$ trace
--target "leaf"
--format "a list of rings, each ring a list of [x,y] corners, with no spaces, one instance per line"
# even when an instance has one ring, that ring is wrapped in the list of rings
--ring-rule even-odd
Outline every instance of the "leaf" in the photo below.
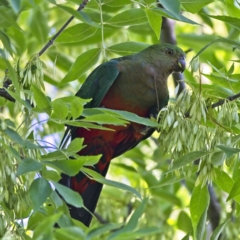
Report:
[[[33,8],[30,10],[29,25],[30,29],[36,39],[40,43],[45,45],[46,43],[49,30],[47,23],[47,19],[43,12],[38,8]]]
[[[153,188],[157,188],[168,185],[171,185],[175,183],[183,180],[189,177],[194,174],[198,171],[198,166],[192,166],[191,170],[189,167],[189,169],[191,173],[190,175],[186,176],[186,173],[184,172],[180,172],[180,176],[177,176],[173,173],[166,174],[166,175],[164,174],[160,180],[157,185],[149,187],[152,189]]]
[[[34,229],[33,239],[53,239],[53,237],[52,233],[54,229],[53,227],[62,214],[61,212],[49,216],[45,216],[42,220],[37,226],[35,230]]]
[[[108,240],[111,240],[121,236],[121,234],[127,233],[129,232],[133,232],[135,229],[137,225],[139,219],[142,215],[146,206],[148,199],[149,198],[144,198],[141,203],[134,212],[130,219],[129,220],[124,227],[119,230],[115,231],[114,233],[109,236]],[[124,239],[126,239],[125,237]]]
[[[56,189],[66,202],[71,205],[75,207],[80,208],[84,206],[83,203],[82,196],[81,198],[80,194],[67,187],[63,186],[64,185],[54,182],[52,182]]]
[[[140,117],[136,114],[130,112],[118,110],[106,109],[96,108],[94,109],[99,110],[103,112],[109,113],[116,114],[120,115],[123,119],[144,125],[150,127],[159,127],[162,126],[158,123],[154,122],[151,120],[147,118]],[[84,112],[91,111],[90,109],[84,109],[84,110],[83,115],[84,113]]]
[[[240,48],[240,43],[237,42],[229,39],[223,38],[218,38],[220,39],[213,40],[213,41],[209,43],[205,46],[194,56],[190,62],[191,65],[191,62],[195,60],[195,58],[196,58],[201,54],[210,46],[215,43],[220,42],[229,44],[237,48]]]
[[[170,11],[166,9],[160,8],[156,9],[150,9],[153,11],[157,14],[161,15],[161,16],[173,19],[179,21],[191,24],[199,24],[195,22],[188,18],[187,18],[179,13],[177,14]]]
[[[87,122],[94,122],[98,124],[109,124],[117,126],[118,125],[122,126],[126,126],[126,125],[128,122],[112,115],[102,114],[95,114],[97,115],[88,116],[82,119],[80,119],[80,121]]]
[[[50,195],[52,191],[52,189],[49,183],[46,179],[42,178],[36,178],[32,183],[29,189],[29,195],[31,200],[33,204],[33,210],[36,211],[38,210],[47,199]]]
[[[213,2],[215,0],[180,0],[181,3],[185,10],[192,13],[196,13],[200,10],[205,6],[208,5],[208,4]]]
[[[85,139],[81,138],[76,138],[72,140],[69,145],[66,151],[70,153],[76,153],[80,151],[83,147],[83,140]]]
[[[10,128],[8,128],[3,131],[12,141],[13,141],[22,146],[25,146],[25,142],[22,138],[17,132]]]
[[[187,233],[192,231],[192,227],[191,220],[189,216],[185,211],[181,211],[178,216],[177,222],[177,226],[178,228],[179,229]]]
[[[104,234],[109,231],[116,230],[114,229],[119,229],[123,225],[122,223],[118,224],[114,224],[110,223],[111,224],[107,224],[101,225],[98,227],[90,230],[87,235],[86,240],[88,240],[95,239],[98,235],[98,237],[103,234]]]
[[[238,177],[234,183],[228,197],[226,201],[228,201],[240,195],[240,177]]]
[[[224,22],[225,23],[226,23],[234,27],[239,30],[240,30],[240,18],[238,18],[227,16],[221,16],[205,15],[211,18],[213,18]]]
[[[194,229],[195,234],[196,238],[196,240],[203,240],[205,231],[206,231],[206,227],[207,215],[209,203],[209,201],[200,219],[196,229]]]
[[[123,56],[124,55],[128,55],[139,52],[140,51],[148,47],[149,45],[149,44],[138,42],[122,42],[124,43],[119,43],[111,46],[106,49],[112,52]]]
[[[159,16],[161,15],[154,13],[156,12],[149,10],[151,9],[145,9],[145,12],[149,23],[151,27],[155,33],[158,40],[160,39],[161,28],[162,22],[162,16]]]
[[[209,204],[209,199],[210,201],[208,190],[206,185],[202,187],[199,185],[194,188],[190,202],[190,210],[192,223],[194,231],[195,231],[198,224],[202,215],[207,208]]]
[[[14,12],[17,14],[19,13],[21,5],[21,1],[19,0],[9,0],[9,2]]]
[[[83,110],[83,105],[81,100],[79,99],[81,98],[74,98],[72,102],[71,100],[71,116],[74,118],[78,118],[81,114]]]
[[[54,232],[54,235],[55,239],[63,240],[71,240],[73,239],[84,240],[86,239],[85,235],[82,229],[76,226],[69,226],[65,227],[58,229]]]
[[[48,161],[44,161],[44,164],[46,164],[52,167],[59,169],[66,174],[70,176],[74,176],[79,173],[80,170],[84,164],[84,163],[81,159],[79,160],[73,159],[75,160],[62,160]]]
[[[67,105],[68,104],[65,104],[61,99],[57,99],[52,102],[53,111],[51,117],[51,118],[66,119],[66,118],[68,115],[69,109]]]
[[[90,50],[89,50],[78,56],[78,57],[71,67],[69,71],[62,80],[59,84],[59,86],[62,86],[64,84],[72,81],[75,80],[81,76],[88,70],[96,64],[100,55],[101,49],[99,48],[95,48]]]
[[[159,0],[159,1],[163,6],[166,9],[171,12],[175,14],[179,14],[180,10],[180,4],[179,0]]]
[[[43,111],[47,113],[49,115],[51,115],[51,103],[50,101],[45,95],[38,87],[33,84],[31,86],[31,91],[33,91],[34,99],[36,103],[38,108]]]
[[[114,7],[127,6],[125,5],[130,4],[132,3],[131,0],[123,0],[119,1],[113,0],[104,0],[104,4],[110,7]]]
[[[137,25],[142,24],[147,22],[147,19],[144,10],[140,8],[137,8],[128,10],[125,11],[120,13],[109,19],[106,23],[107,24],[114,26],[121,27],[131,25]]]
[[[96,172],[95,171],[85,167],[83,167],[82,170],[85,174],[86,172],[89,178],[106,185],[111,186],[124,190],[128,191],[134,194],[141,199],[141,196],[139,192],[135,189],[125,184],[118,182],[110,180],[107,179],[100,174]]]
[[[211,236],[210,240],[218,240],[220,236],[220,235],[227,224],[227,223],[231,220],[229,219],[227,220],[218,226],[214,231]]]
[[[216,175],[215,179],[214,177],[214,181],[218,186],[219,188],[228,193],[230,193],[231,190],[234,183],[234,182],[230,176],[225,172],[221,170],[217,169],[219,168],[214,168],[214,172]]]
[[[25,158],[24,160],[23,158],[19,165],[17,171],[17,176],[19,176],[25,173],[33,171],[37,171],[41,169],[42,169],[43,166],[42,163],[39,162],[33,159],[29,158]]]
[[[222,150],[223,152],[224,150],[224,152],[227,156],[229,158],[233,155],[240,152],[240,149],[236,148],[231,148],[227,146],[223,145],[217,145],[216,147]]]
[[[97,30],[97,28],[84,23],[80,23],[66,29],[56,40],[57,43],[75,43],[80,42],[94,35]]]
[[[171,172],[188,164],[200,158],[209,154],[210,154],[210,152],[196,151],[195,152],[191,152],[186,154],[175,160],[174,159],[173,166],[166,172],[164,173],[168,173]]]

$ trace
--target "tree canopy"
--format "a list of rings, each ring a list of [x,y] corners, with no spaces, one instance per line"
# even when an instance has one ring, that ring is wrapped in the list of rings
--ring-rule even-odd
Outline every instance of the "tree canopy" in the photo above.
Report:
[[[1,159],[0,168],[0,235],[2,239],[89,239],[218,239],[221,234],[222,239],[239,239],[240,188],[239,147],[240,134],[239,115],[240,71],[239,64],[240,60],[239,23],[240,5],[237,0],[95,0],[88,1],[74,0],[65,1],[54,0],[1,0],[0,5],[0,78],[2,82],[0,92],[0,132]],[[134,53],[161,41],[176,42],[186,52],[188,65],[183,76],[179,76],[180,84],[176,86],[176,77],[169,79],[170,104],[158,114],[157,119],[144,119],[130,113],[105,109],[84,109],[84,105],[91,99],[76,98],[75,94],[90,72],[99,64],[109,59]],[[66,125],[80,126],[88,128],[105,128],[105,124],[123,125],[130,121],[136,122],[156,128],[156,132],[149,138],[130,151],[112,161],[109,174],[104,178],[87,167],[95,164],[101,156],[78,156],[76,153],[83,148],[83,139],[76,139],[62,148],[59,147]],[[65,202],[81,208],[83,203],[80,195],[58,183],[62,172],[74,177],[80,169],[94,179],[104,184],[104,188],[91,227],[87,228],[77,221],[71,219]],[[52,37],[60,30],[71,16],[75,17],[53,42]],[[179,93],[179,87],[182,83],[184,77],[185,86]],[[75,161],[68,161],[71,156],[77,157]],[[62,194],[63,200],[59,197],[55,190]],[[81,5],[81,11],[75,10]],[[56,222],[61,228],[55,228]],[[81,115],[86,118],[77,119]],[[45,49],[47,42],[50,46]]]

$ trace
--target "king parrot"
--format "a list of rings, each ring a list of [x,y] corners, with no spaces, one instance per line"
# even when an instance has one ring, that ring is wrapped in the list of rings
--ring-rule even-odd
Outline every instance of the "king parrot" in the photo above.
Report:
[[[173,72],[183,72],[185,68],[185,55],[183,51],[175,45],[167,44],[152,45],[141,51],[135,54],[113,59],[98,66],[88,77],[76,95],[84,99],[93,99],[85,105],[85,108],[90,108],[99,107],[111,109],[128,111],[147,118],[151,116],[156,116],[159,110],[167,105],[169,97],[167,83],[168,76]],[[138,143],[147,138],[154,132],[154,128],[149,128],[131,121],[127,126],[108,126],[115,131],[110,131],[94,129],[87,129],[79,127],[68,126],[63,139],[64,143],[69,134],[72,140],[76,138],[84,138],[84,145],[87,146],[78,153],[80,155],[95,155],[102,154],[100,161],[92,168],[105,177],[109,167],[110,161],[114,158],[135,147]],[[80,171],[76,176],[70,177],[63,173],[60,183],[70,188],[79,193],[82,197],[86,208],[93,213],[96,207],[102,188],[102,184],[90,179]],[[78,220],[87,226],[89,226],[93,216],[83,208],[78,208],[68,205],[71,217]]]

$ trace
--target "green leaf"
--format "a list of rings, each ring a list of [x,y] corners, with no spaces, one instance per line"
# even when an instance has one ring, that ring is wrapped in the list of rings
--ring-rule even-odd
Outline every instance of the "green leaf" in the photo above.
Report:
[[[196,229],[194,229],[195,232],[196,240],[203,240],[204,234],[206,230],[207,220],[207,215],[209,203],[209,201],[200,219]]]
[[[25,142],[22,138],[17,132],[10,128],[8,128],[3,131],[12,141],[13,141],[22,146],[25,146]]]
[[[218,226],[214,231],[211,236],[210,240],[218,240],[220,236],[220,235],[227,224],[227,223],[231,220],[229,219],[227,220]]]
[[[72,81],[75,80],[81,76],[88,70],[96,64],[100,55],[101,49],[99,48],[94,48],[85,52],[79,56],[78,57],[71,67],[69,71],[59,84],[60,86],[64,84]]]
[[[21,5],[21,0],[9,0],[9,2],[14,12],[17,14],[19,13]]]
[[[56,40],[57,43],[75,43],[80,42],[94,35],[97,30],[97,28],[84,23],[80,23],[66,29]]]
[[[87,174],[89,178],[106,185],[111,186],[124,190],[128,191],[134,194],[141,199],[141,196],[139,192],[135,189],[125,184],[118,182],[110,180],[107,179],[100,174],[96,172],[95,171],[85,167],[84,168],[83,166],[82,171]]]
[[[199,185],[195,187],[193,191],[190,203],[190,210],[192,223],[194,231],[194,233],[202,215],[207,208],[209,204],[209,199],[210,201],[208,190],[206,185],[202,187]]]
[[[240,195],[240,177],[238,177],[234,183],[228,197],[226,201],[228,201]]]
[[[69,145],[66,151],[72,153],[76,153],[80,151],[83,147],[83,140],[85,139],[81,138],[76,138],[72,140]]]
[[[81,114],[83,110],[83,107],[82,102],[80,98],[74,98],[72,102],[71,100],[71,114],[73,118],[78,118]]]
[[[148,47],[149,45],[149,44],[138,42],[122,42],[124,43],[119,43],[111,46],[106,49],[112,52],[123,56],[124,55],[128,55],[139,52],[140,51]]]
[[[174,13],[166,9],[160,8],[157,9],[152,9],[152,11],[153,11],[157,14],[161,15],[161,16],[173,19],[179,21],[191,24],[199,24],[195,22],[188,18],[187,18],[179,13]]]
[[[218,42],[225,43],[232,45],[233,47],[240,48],[240,43],[232,40],[231,39],[219,38],[220,39],[213,40],[213,41],[209,43],[200,50],[192,59],[190,63],[191,65],[191,62],[195,60],[195,58],[196,58],[201,54],[210,46],[213,44]]]
[[[211,161],[214,166],[222,166],[224,162],[225,159],[224,152],[220,151],[217,151],[216,153],[215,151],[211,157]]]
[[[82,229],[76,226],[67,226],[69,227],[64,227],[56,230],[54,233],[54,235],[55,239],[62,240],[73,240],[71,239],[85,240],[86,238],[84,233]]]
[[[131,25],[137,25],[142,24],[147,22],[147,19],[144,10],[140,8],[137,8],[128,10],[125,11],[120,13],[109,19],[106,23],[107,24],[114,26],[121,27]]]
[[[52,189],[49,183],[46,179],[42,178],[36,178],[32,183],[29,189],[29,195],[31,200],[33,204],[33,210],[36,211],[38,210],[47,199],[50,195],[52,191]]]
[[[47,18],[42,10],[41,12],[39,8],[32,8],[30,11],[30,16],[28,20],[29,21],[29,25],[31,32],[35,36],[36,40],[40,43],[45,45],[47,40],[48,34],[49,29],[47,23]]]
[[[58,220],[62,214],[63,213],[57,213],[49,216],[45,216],[42,221],[38,224],[35,230],[34,229],[33,239],[53,239],[53,231],[56,229],[52,227],[54,226],[54,225]]]
[[[125,5],[130,4],[132,3],[131,0],[123,0],[119,1],[113,0],[104,0],[104,5],[106,5],[110,7],[114,7],[127,6]]]
[[[163,6],[166,9],[171,12],[175,14],[179,14],[180,10],[180,4],[179,0],[159,0],[159,1]]]
[[[161,28],[162,22],[162,16],[161,16],[155,12],[149,9],[145,9],[145,12],[149,23],[151,27],[155,33],[158,40],[160,39]]]
[[[82,196],[81,198],[80,194],[67,187],[66,187],[61,184],[54,182],[52,182],[56,189],[63,198],[67,203],[78,208],[80,208],[84,206],[83,203]]]
[[[62,119],[66,119],[66,118],[68,115],[69,109],[67,105],[68,104],[65,104],[61,99],[57,99],[52,102],[53,111],[51,117],[54,118]]]
[[[51,115],[51,103],[50,101],[45,95],[38,87],[33,84],[31,86],[31,91],[33,91],[34,99],[36,103],[38,108],[43,111],[44,111],[49,115]]]
[[[185,172],[180,172],[180,176],[176,176],[174,173],[164,174],[156,186],[152,186],[149,188],[157,188],[168,185],[171,185],[175,183],[183,180],[187,178],[188,177],[192,176],[194,174],[198,171],[198,166],[192,166],[192,168],[189,167],[189,170],[190,174],[187,174],[187,177]]]
[[[79,160],[75,159],[73,160],[62,160],[48,161],[44,161],[44,164],[48,164],[46,165],[59,169],[63,172],[70,176],[74,176],[79,173],[80,170],[84,164],[84,163],[81,159]]]
[[[25,173],[33,171],[37,171],[41,169],[43,165],[39,162],[33,159],[29,158],[25,158],[24,160],[23,158],[19,165],[17,171],[17,176],[19,176]]]
[[[148,199],[149,198],[144,198],[141,203],[134,212],[130,219],[129,220],[124,227],[119,230],[114,232],[114,233],[109,236],[108,240],[113,240],[111,239],[119,238],[122,234],[130,232],[132,233],[135,229],[137,225],[139,219],[142,215],[146,206]],[[127,238],[123,238],[121,239],[125,239]]]
[[[214,177],[214,181],[218,186],[219,188],[228,193],[230,193],[231,190],[234,183],[233,179],[225,172],[221,170],[220,171],[217,167],[216,169],[215,167],[214,172],[216,175],[215,179]]]
[[[240,30],[240,18],[238,18],[227,16],[221,16],[205,15],[211,18],[213,18],[224,22],[225,23],[226,23],[234,27],[239,30]]]
[[[181,3],[185,10],[192,13],[196,13],[200,10],[205,6],[210,3],[214,1],[215,0],[180,0]]]
[[[173,166],[165,173],[167,173],[171,172],[188,164],[200,158],[209,154],[210,154],[210,152],[196,151],[195,152],[191,152],[186,154],[175,160],[174,159]]]
[[[80,119],[80,121],[87,122],[94,122],[100,124],[108,124],[115,125],[126,126],[126,125],[128,122],[112,115],[102,114],[95,114],[97,115],[88,116],[82,119]]]
[[[223,145],[217,145],[216,147],[222,150],[223,152],[224,150],[224,152],[227,156],[229,158],[233,155],[240,152],[240,149],[236,148],[231,148],[227,146]]]
[[[144,125],[150,127],[160,127],[162,126],[158,123],[154,122],[151,120],[147,118],[140,117],[136,114],[130,112],[117,110],[107,109],[97,108],[93,108],[95,109],[84,109],[83,114],[87,112],[94,111],[94,110],[98,110],[109,114],[109,113],[121,116],[124,119],[128,121],[130,121]]]
[[[114,224],[110,223],[112,224],[108,224],[100,225],[100,226],[89,231],[87,235],[86,240],[90,240],[95,239],[95,238],[101,236],[99,235],[106,234],[104,233],[117,229],[121,228],[123,224],[119,223],[121,224]]]
[[[191,220],[189,216],[185,211],[181,211],[178,216],[177,223],[177,225],[178,229],[179,229],[187,233],[192,231],[192,225]]]

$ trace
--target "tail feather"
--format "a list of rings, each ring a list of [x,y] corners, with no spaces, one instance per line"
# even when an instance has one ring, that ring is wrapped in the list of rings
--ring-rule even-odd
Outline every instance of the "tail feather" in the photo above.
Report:
[[[81,172],[76,176],[74,177],[70,177],[65,174],[62,174],[62,178],[60,181],[60,183],[71,188],[76,191],[80,193],[84,203],[84,206],[92,213],[94,213],[97,204],[103,185],[100,183],[89,179],[86,175]],[[69,209],[71,217],[83,223],[84,225],[89,226],[91,222],[92,218],[92,216],[88,211],[83,208],[77,208],[73,206],[68,204]],[[101,170],[101,175],[105,176],[107,172],[109,167],[109,163],[107,163],[104,168],[102,172]],[[76,184],[71,184],[74,182]]]

